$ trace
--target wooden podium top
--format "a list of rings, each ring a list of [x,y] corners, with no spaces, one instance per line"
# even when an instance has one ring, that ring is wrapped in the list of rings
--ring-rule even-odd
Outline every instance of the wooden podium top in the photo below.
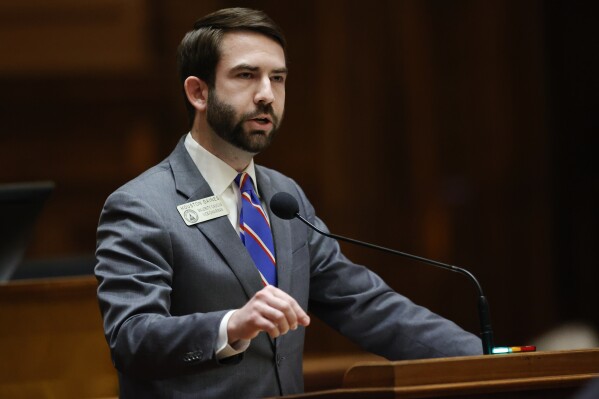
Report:
[[[566,351],[521,353],[517,354],[462,357],[391,362],[386,361],[358,363],[346,372],[342,389],[310,393],[292,396],[298,398],[428,398],[450,397],[471,398],[568,398],[591,379],[599,377],[599,349]]]

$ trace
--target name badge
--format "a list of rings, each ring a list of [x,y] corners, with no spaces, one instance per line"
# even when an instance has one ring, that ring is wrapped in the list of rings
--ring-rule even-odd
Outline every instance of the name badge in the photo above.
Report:
[[[218,196],[211,196],[177,206],[177,209],[185,222],[189,226],[227,215],[229,213],[226,207]]]

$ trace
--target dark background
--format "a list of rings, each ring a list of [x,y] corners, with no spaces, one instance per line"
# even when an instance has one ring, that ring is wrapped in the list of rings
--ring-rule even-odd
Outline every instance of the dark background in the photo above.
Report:
[[[331,231],[465,267],[478,276],[490,301],[497,343],[512,345],[534,343],[534,336],[567,321],[582,321],[599,328],[596,251],[598,238],[597,123],[598,49],[597,12],[593,1],[375,1],[201,1],[115,0],[73,1],[10,0],[0,6],[0,183],[51,179],[58,184],[39,221],[27,255],[28,260],[92,258],[95,245],[95,227],[105,198],[117,187],[167,156],[188,127],[175,67],[175,47],[196,18],[219,8],[238,5],[264,9],[286,32],[290,64],[285,122],[273,146],[256,159],[259,163],[279,170],[299,181]],[[364,249],[344,246],[349,257],[374,269],[397,291],[478,333],[475,290],[464,277]],[[309,335],[311,349],[343,349],[347,344],[333,335]]]

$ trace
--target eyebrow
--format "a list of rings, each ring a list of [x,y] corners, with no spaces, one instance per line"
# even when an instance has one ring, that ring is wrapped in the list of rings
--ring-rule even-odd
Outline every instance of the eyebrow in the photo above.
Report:
[[[253,71],[251,72],[258,71],[260,68],[257,66],[255,66],[243,63],[244,64],[241,64],[237,65],[230,70],[233,72],[243,70]],[[288,69],[287,67],[283,67],[281,68],[277,68],[271,71],[271,73],[282,74],[286,74],[288,73]]]

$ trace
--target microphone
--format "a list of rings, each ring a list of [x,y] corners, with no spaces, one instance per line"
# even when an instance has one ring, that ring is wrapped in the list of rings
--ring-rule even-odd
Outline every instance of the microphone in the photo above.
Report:
[[[482,340],[483,352],[486,355],[493,353],[493,333],[490,320],[489,306],[480,284],[474,275],[466,269],[402,252],[392,249],[357,240],[325,232],[315,226],[299,214],[299,205],[296,199],[288,193],[284,192],[279,192],[272,197],[270,203],[270,208],[276,216],[282,219],[289,220],[297,218],[317,232],[327,237],[397,255],[464,275],[475,284],[478,294],[478,309],[481,331],[480,335]]]

